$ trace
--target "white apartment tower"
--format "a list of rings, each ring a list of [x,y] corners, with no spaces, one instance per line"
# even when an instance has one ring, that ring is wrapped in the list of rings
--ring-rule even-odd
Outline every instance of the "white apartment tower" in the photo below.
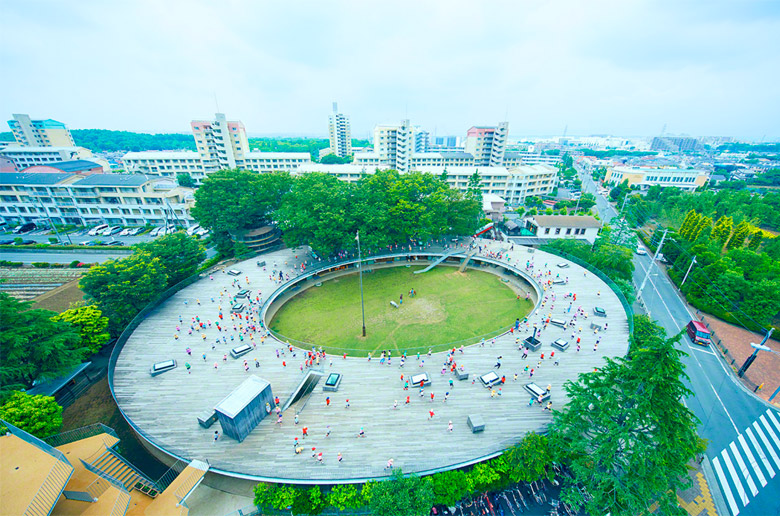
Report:
[[[415,149],[415,144],[414,129],[411,125],[409,120],[404,120],[398,125],[379,125],[374,128],[374,152],[377,156],[380,164],[391,167],[401,172],[406,172],[410,170],[412,155]]]
[[[508,122],[503,122],[494,127],[473,127],[468,131],[465,146],[465,152],[472,154],[475,160],[475,164],[479,166],[503,166],[504,162],[508,132]]]
[[[430,147],[430,133],[426,131],[419,127],[415,127],[414,133],[415,145],[415,153],[425,153],[429,151]]]
[[[338,106],[335,101],[333,104],[333,112],[329,116],[329,127],[330,153],[342,158],[352,154],[350,123],[347,116],[338,112]]]
[[[245,163],[245,154],[249,152],[249,147],[244,124],[239,121],[227,121],[224,113],[215,113],[215,121],[192,121],[191,124],[198,152],[200,155],[203,168],[206,173],[224,169],[244,168]]]
[[[27,147],[74,147],[75,143],[69,130],[64,123],[52,119],[40,120],[31,120],[30,116],[26,114],[13,114],[13,120],[9,120],[8,124],[12,131],[15,139],[19,145]]]

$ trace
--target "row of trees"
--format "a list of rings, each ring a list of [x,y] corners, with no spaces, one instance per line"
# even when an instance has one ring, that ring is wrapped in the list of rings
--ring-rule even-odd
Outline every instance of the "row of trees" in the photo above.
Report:
[[[327,506],[342,510],[366,507],[376,516],[427,514],[433,504],[451,505],[467,496],[500,489],[517,482],[554,478],[553,463],[567,465],[573,478],[562,478],[561,499],[594,515],[634,516],[648,512],[651,504],[657,503],[663,514],[686,514],[677,504],[677,490],[690,487],[687,464],[706,448],[696,433],[697,418],[681,401],[692,394],[683,383],[687,377],[681,359],[685,354],[674,346],[681,334],[668,338],[665,331],[646,316],[636,316],[628,356],[610,360],[602,367],[563,385],[570,401],[563,410],[554,412],[548,435],[528,434],[516,445],[500,456],[467,469],[444,472],[426,477],[405,476],[398,470],[386,481],[366,483],[360,487],[351,484],[334,486],[327,494],[316,486],[308,489],[272,484],[258,484],[255,489],[255,504],[262,507],[292,508],[293,513],[320,514]]]
[[[310,245],[318,254],[326,256],[355,246],[355,234],[359,229],[362,243],[368,249],[411,240],[424,240],[450,234],[472,234],[480,223],[481,199],[478,184],[466,195],[448,186],[441,177],[417,172],[402,175],[393,170],[380,171],[366,176],[356,183],[348,183],[328,174],[312,173],[295,178],[286,173],[260,174],[235,170],[212,173],[195,193],[196,202],[191,214],[203,226],[211,229],[218,249],[223,254],[233,252],[231,234],[276,221],[282,231],[285,244],[289,246]]]
[[[196,146],[192,135],[175,133],[159,134],[138,133],[134,132],[99,129],[79,129],[71,131],[75,144],[97,152],[161,150],[195,150]]]
[[[329,147],[329,139],[301,138],[250,138],[248,141],[251,150],[256,150],[270,152],[309,152],[313,161],[319,161],[319,151]],[[369,146],[370,142],[366,140],[352,139],[352,147],[362,147]]]

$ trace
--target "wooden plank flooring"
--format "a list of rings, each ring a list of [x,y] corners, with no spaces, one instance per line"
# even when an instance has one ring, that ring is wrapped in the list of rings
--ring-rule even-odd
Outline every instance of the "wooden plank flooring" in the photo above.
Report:
[[[565,352],[555,352],[559,367],[548,359],[551,341],[563,337],[571,341],[572,331],[550,326],[541,333],[542,348],[523,361],[515,343],[516,334],[498,338],[494,346],[473,344],[455,358],[473,375],[493,371],[497,356],[503,356],[498,373],[508,376],[500,397],[490,398],[490,391],[469,379],[448,387],[449,374],[441,375],[444,352],[422,357],[426,365],[422,369],[413,355],[402,369],[396,356],[391,366],[380,365],[377,357],[369,363],[365,358],[334,358],[323,365],[326,373],[333,371],[344,374],[337,393],[322,392],[322,381],[301,413],[298,426],[293,423],[294,407],[284,413],[283,424],[278,426],[273,415],[263,420],[243,443],[222,436],[215,444],[213,436],[220,423],[207,430],[198,425],[196,417],[216,404],[252,373],[270,382],[275,396],[284,401],[301,379],[301,356],[276,358],[279,343],[270,339],[237,361],[229,357],[229,349],[240,344],[237,331],[219,332],[213,324],[204,334],[188,336],[189,322],[194,315],[213,322],[218,318],[219,292],[226,288],[232,295],[240,289],[230,286],[234,277],[220,272],[191,285],[161,305],[141,324],[126,344],[116,366],[115,389],[118,401],[127,415],[159,445],[184,458],[207,460],[212,468],[272,479],[325,481],[351,481],[386,475],[385,465],[390,458],[406,472],[421,472],[460,464],[498,451],[518,441],[526,432],[543,430],[552,418],[550,412],[528,404],[526,363],[537,370],[532,380],[543,388],[551,384],[554,409],[566,403],[562,383],[603,364],[604,357],[623,356],[628,350],[628,323],[620,302],[607,285],[574,263],[564,270],[554,266],[564,260],[537,250],[533,255],[520,245],[510,254],[511,262],[524,269],[526,260],[534,261],[537,274],[546,262],[553,276],[569,277],[569,284],[554,286],[557,302],[539,306],[529,320],[536,323],[552,311],[555,317],[569,319],[567,291],[578,294],[572,313],[581,305],[589,315],[582,323],[582,349],[578,354],[574,344]],[[290,249],[264,256],[269,271],[257,267],[255,258],[230,267],[243,271],[238,278],[245,289],[244,277],[249,275],[251,292],[267,295],[277,287],[267,277],[276,262],[286,271],[296,261]],[[609,329],[603,333],[597,352],[592,351],[596,337],[589,328],[594,305],[607,309]],[[404,391],[400,375],[414,374],[425,370],[433,380],[421,398],[416,390]],[[178,360],[179,368],[153,378],[148,372],[152,363],[172,358]],[[472,435],[465,421],[470,413],[484,416],[486,431]],[[261,367],[244,372],[243,359],[260,360]],[[228,342],[211,349],[213,340],[227,332]],[[301,455],[294,454],[294,437],[298,437],[305,449]],[[179,315],[184,319],[179,340],[174,340]],[[323,464],[312,458],[311,447],[323,453]],[[302,427],[307,425],[309,437],[302,439]],[[546,354],[541,368],[537,367],[541,352]],[[230,303],[221,303],[226,318]],[[356,437],[362,426],[367,437]],[[514,321],[496,321],[498,327]],[[343,454],[343,462],[337,463],[337,453]],[[406,395],[410,395],[410,405],[404,405]],[[331,397],[330,407],[325,404],[326,395]],[[444,402],[445,391],[450,391],[448,402]],[[193,365],[188,375],[185,362]],[[446,430],[451,419],[454,431]],[[522,329],[520,339],[530,334]],[[192,347],[191,358],[184,350]],[[344,408],[347,397],[351,408]],[[391,408],[397,399],[399,408]]]

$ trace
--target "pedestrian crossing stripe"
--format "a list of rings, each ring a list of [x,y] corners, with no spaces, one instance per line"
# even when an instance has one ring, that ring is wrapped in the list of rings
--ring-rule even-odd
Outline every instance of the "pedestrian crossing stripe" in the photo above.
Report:
[[[732,516],[737,516],[742,508],[748,506],[752,498],[757,496],[761,489],[770,484],[769,479],[778,482],[780,478],[775,479],[776,474],[780,469],[780,458],[777,450],[780,450],[780,423],[773,411],[769,409],[760,416],[717,455],[712,460],[714,470]]]

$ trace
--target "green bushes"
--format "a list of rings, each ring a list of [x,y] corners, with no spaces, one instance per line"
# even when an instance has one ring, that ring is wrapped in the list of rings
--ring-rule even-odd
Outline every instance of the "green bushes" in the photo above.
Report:
[[[5,267],[11,267],[16,268],[24,266],[23,262],[14,262],[6,260],[0,260],[0,266]]]
[[[47,262],[33,262],[32,265],[35,268],[50,268],[51,266],[51,264]]]

